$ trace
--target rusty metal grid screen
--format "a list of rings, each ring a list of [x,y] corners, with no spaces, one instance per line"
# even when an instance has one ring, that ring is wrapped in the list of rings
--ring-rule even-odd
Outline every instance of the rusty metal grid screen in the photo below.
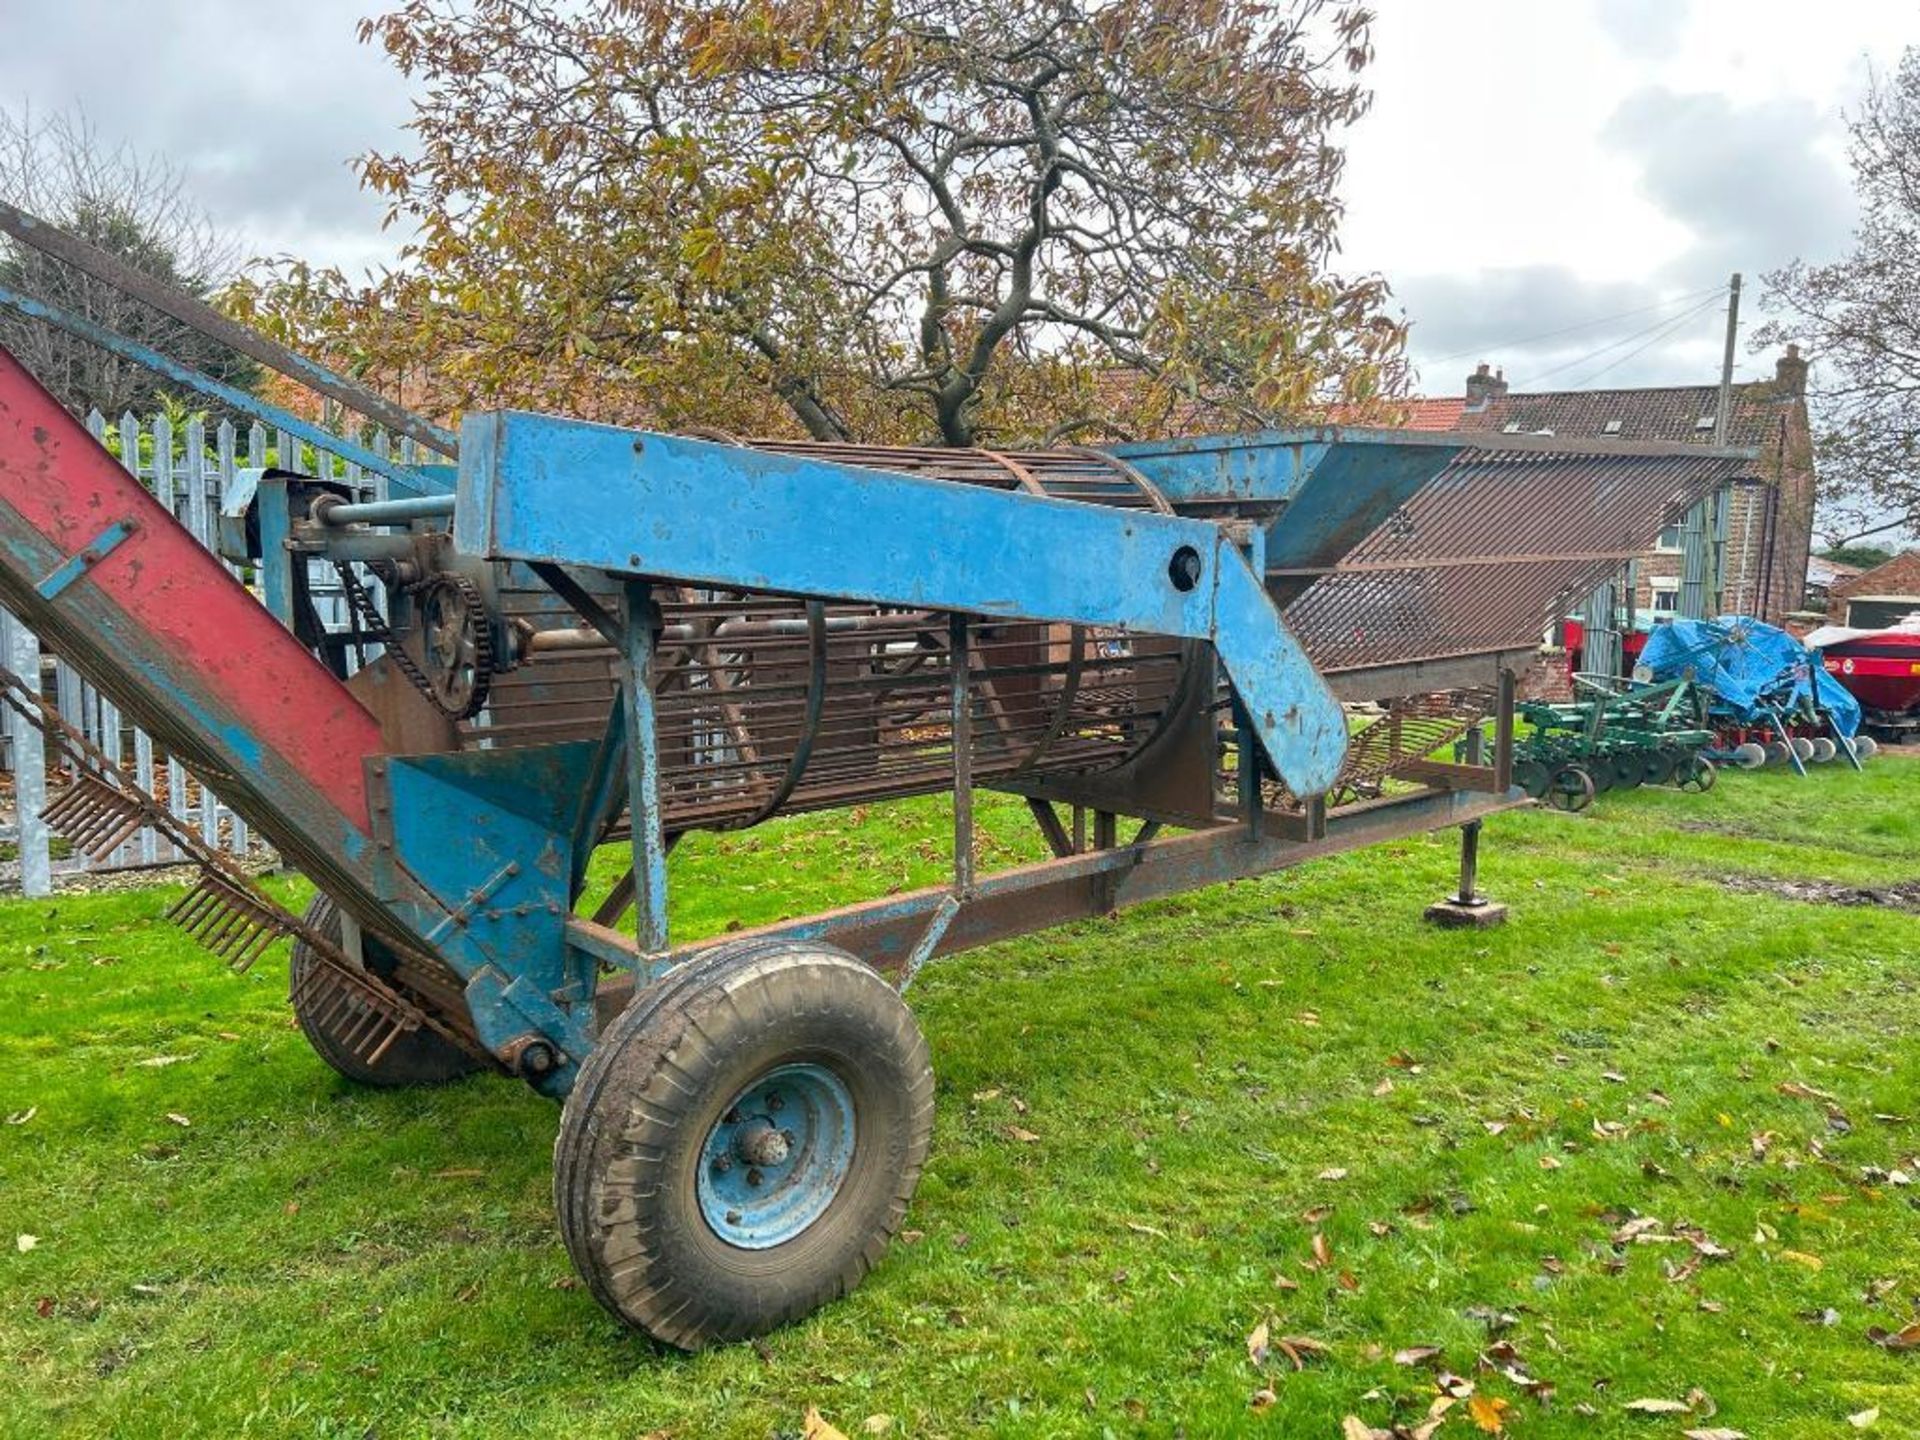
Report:
[[[1357,670],[1537,646],[1550,621],[1629,561],[1651,548],[1663,526],[1679,521],[1687,508],[1747,467],[1741,459],[1704,456],[1591,455],[1468,450],[1350,552],[1323,565],[1271,572],[1288,624],[1322,671]]]

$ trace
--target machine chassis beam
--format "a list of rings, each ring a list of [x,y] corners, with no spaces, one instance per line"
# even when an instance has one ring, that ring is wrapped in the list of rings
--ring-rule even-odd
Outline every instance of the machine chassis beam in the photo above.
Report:
[[[1498,793],[1432,789],[1348,806],[1328,817],[1322,838],[1307,840],[1282,838],[1300,827],[1270,823],[1255,840],[1243,819],[1206,830],[1135,842],[1017,867],[976,879],[971,894],[959,902],[928,957],[946,955],[1147,901],[1236,879],[1252,877],[1409,835],[1476,822],[1491,814],[1532,804],[1517,788]],[[726,939],[769,938],[824,941],[845,948],[882,971],[904,968],[935,914],[955,902],[954,888],[947,884],[739,932]],[[638,979],[621,974],[603,981],[595,999],[602,1027],[647,983],[716,942],[709,939],[674,946],[653,965],[637,965]],[[568,926],[573,942],[603,955],[634,942],[592,922],[577,919]]]

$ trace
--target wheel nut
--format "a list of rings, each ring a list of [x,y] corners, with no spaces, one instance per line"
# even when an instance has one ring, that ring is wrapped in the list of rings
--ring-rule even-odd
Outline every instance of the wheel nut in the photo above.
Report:
[[[728,1173],[732,1167],[732,1159],[727,1155],[723,1154],[716,1157],[714,1164],[715,1170],[720,1173]]]
[[[725,1215],[726,1223],[738,1225],[741,1221],[741,1214],[736,1210],[728,1210]]]
[[[723,1122],[730,1125],[739,1124],[741,1117],[738,1108],[733,1108],[728,1110],[723,1118]]]
[[[766,1105],[769,1111],[778,1111],[783,1108],[784,1102],[783,1098],[777,1092],[768,1094],[766,1100]]]
[[[751,1186],[757,1186],[761,1184],[763,1178],[761,1172],[757,1169],[749,1169],[746,1177],[747,1183]]]

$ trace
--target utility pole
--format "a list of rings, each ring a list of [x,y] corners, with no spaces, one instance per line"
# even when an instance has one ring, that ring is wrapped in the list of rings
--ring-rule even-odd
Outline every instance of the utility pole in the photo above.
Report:
[[[1681,526],[1682,558],[1677,613],[1686,618],[1701,619],[1724,606],[1720,543],[1723,538],[1729,495],[1723,491],[1702,498],[1686,513]],[[1732,380],[1737,336],[1741,275],[1736,272],[1730,277],[1725,338],[1713,428],[1713,446],[1724,447],[1728,438]]]
[[[1722,447],[1726,444],[1737,334],[1742,275],[1735,271],[1730,280],[1723,358],[1719,386],[1713,442],[1716,447]]]

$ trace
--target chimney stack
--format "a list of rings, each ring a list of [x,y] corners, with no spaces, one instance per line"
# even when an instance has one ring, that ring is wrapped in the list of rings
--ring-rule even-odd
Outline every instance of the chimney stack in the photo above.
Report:
[[[1801,355],[1800,346],[1789,342],[1784,353],[1776,363],[1776,382],[1779,388],[1788,395],[1798,398],[1805,396],[1809,367],[1809,361]]]
[[[1484,411],[1493,400],[1505,397],[1508,389],[1503,370],[1497,372],[1491,371],[1487,362],[1481,362],[1467,379],[1465,392],[1466,410],[1473,412]]]

